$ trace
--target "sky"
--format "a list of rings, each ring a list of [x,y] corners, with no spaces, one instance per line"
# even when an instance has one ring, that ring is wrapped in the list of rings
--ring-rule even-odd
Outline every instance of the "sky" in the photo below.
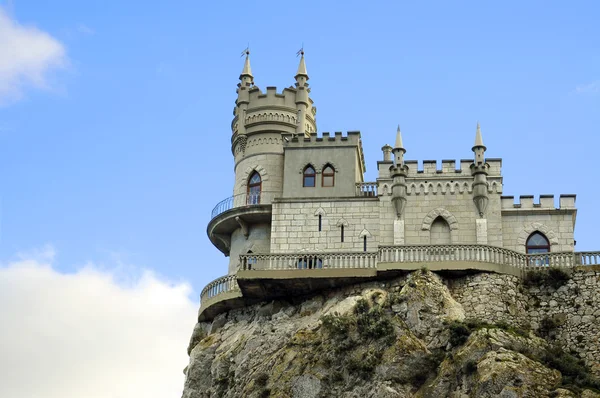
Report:
[[[0,397],[122,397],[133,394],[150,397],[180,396],[187,359],[185,349],[195,321],[200,291],[210,281],[227,273],[228,259],[210,244],[205,232],[213,206],[232,194],[234,173],[230,142],[236,84],[243,65],[242,51],[249,45],[255,82],[259,87],[292,85],[298,62],[295,52],[304,47],[319,132],[361,130],[367,168],[365,180],[374,182],[383,144],[393,143],[397,124],[401,124],[407,160],[471,159],[476,123],[480,121],[488,157],[503,158],[504,196],[555,194],[577,194],[576,250],[600,250],[595,234],[600,221],[597,149],[600,145],[600,3],[590,2],[529,1],[525,2],[437,1],[415,2],[377,1],[316,2],[234,1],[223,2],[51,1],[0,0],[0,321],[4,326],[0,331],[0,371],[14,382],[0,384]]]

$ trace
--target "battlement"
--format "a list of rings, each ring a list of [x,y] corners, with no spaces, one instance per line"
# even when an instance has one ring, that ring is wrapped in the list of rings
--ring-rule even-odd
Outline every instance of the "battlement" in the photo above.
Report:
[[[576,194],[563,194],[559,196],[559,206],[557,209],[554,204],[554,195],[539,195],[539,203],[534,203],[534,195],[523,195],[519,196],[519,200],[516,204],[514,201],[514,196],[501,196],[501,210],[520,209],[552,210],[575,209]]]
[[[438,169],[436,160],[423,160],[423,169],[418,169],[418,160],[408,160],[404,162],[408,167],[408,177],[439,177],[462,176],[471,176],[471,170],[470,166],[474,163],[474,159],[461,159],[459,162],[459,166],[457,169],[455,160],[441,160],[441,169]],[[485,161],[490,165],[488,173],[490,177],[497,177],[501,176],[501,171],[502,159],[496,158],[490,158]]]
[[[328,132],[323,132],[320,138],[316,133],[312,133],[308,136],[301,136],[294,134],[282,134],[284,142],[284,147],[287,149],[304,148],[324,148],[339,147],[343,146],[348,147],[357,147],[358,153],[361,163],[362,169],[362,173],[366,172],[366,167],[362,145],[361,134],[359,131],[348,131],[345,137],[342,132],[335,132],[333,136]]]
[[[309,137],[305,137],[288,134],[284,135],[284,137],[288,138],[288,142],[285,146],[292,147],[325,146],[362,146],[360,135],[360,131],[349,131],[345,137],[342,132],[335,132],[333,136],[328,132],[323,132],[321,138],[315,133],[311,133]]]

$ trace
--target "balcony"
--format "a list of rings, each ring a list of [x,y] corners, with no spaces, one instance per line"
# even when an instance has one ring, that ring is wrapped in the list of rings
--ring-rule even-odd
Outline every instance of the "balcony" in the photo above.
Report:
[[[232,196],[221,201],[213,208],[210,221],[207,228],[207,233],[212,243],[221,251],[226,255],[229,255],[230,245],[231,233],[240,227],[244,229],[246,225],[257,223],[270,223],[271,219],[272,206],[271,204],[274,198],[280,194],[279,192],[263,191],[257,194],[244,193]]]
[[[355,195],[359,197],[378,197],[378,182],[362,182],[355,184]]]
[[[417,270],[424,266],[433,271],[461,272],[477,270],[522,276],[525,271],[555,267],[568,269],[583,266],[600,265],[600,251],[590,252],[557,252],[534,254],[526,254],[503,248],[485,245],[425,245],[381,246],[376,252],[256,254],[241,255],[237,273],[220,278],[208,284],[201,293],[200,320],[211,319],[217,314],[230,309],[239,307],[263,300],[293,295],[305,294],[314,291],[377,279],[386,275]]]

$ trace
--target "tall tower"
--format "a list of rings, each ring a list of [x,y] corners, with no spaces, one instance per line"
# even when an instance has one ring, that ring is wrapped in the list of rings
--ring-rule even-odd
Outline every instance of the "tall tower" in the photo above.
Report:
[[[235,179],[232,197],[227,199],[213,211],[213,217],[208,226],[208,235],[211,240],[226,256],[230,256],[229,274],[235,273],[239,255],[249,253],[270,253],[271,213],[273,199],[281,196],[283,188],[283,169],[284,165],[283,134],[308,135],[316,132],[316,109],[309,97],[308,78],[303,51],[295,78],[296,84],[277,93],[277,87],[267,87],[264,93],[254,83],[254,77],[250,64],[250,52],[246,50],[246,57],[237,90],[237,97],[233,113],[231,147],[234,158]]]

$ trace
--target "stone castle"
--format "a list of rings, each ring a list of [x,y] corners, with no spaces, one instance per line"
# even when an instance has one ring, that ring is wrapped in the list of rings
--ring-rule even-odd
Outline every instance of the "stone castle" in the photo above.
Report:
[[[317,134],[316,109],[310,97],[309,78],[303,51],[293,86],[278,92],[275,87],[267,87],[265,93],[255,86],[248,52],[239,80],[232,128],[231,149],[235,160],[233,196],[222,201],[214,208],[207,230],[211,242],[229,258],[229,274],[208,284],[202,292],[199,320],[209,320],[219,313],[266,299],[299,294],[397,275],[426,266],[433,270],[465,271],[478,270],[520,276],[526,269],[552,266],[572,268],[578,265],[598,264],[598,253],[574,253],[575,195],[560,195],[558,209],[553,195],[540,195],[538,204],[532,196],[520,196],[518,202],[511,196],[502,196],[501,159],[486,158],[481,129],[477,123],[472,158],[460,161],[442,160],[439,170],[436,161],[425,160],[421,171],[416,160],[405,160],[406,149],[398,126],[394,147],[384,144],[382,158],[377,162],[378,178],[372,182],[364,182],[365,164],[360,132]]]

